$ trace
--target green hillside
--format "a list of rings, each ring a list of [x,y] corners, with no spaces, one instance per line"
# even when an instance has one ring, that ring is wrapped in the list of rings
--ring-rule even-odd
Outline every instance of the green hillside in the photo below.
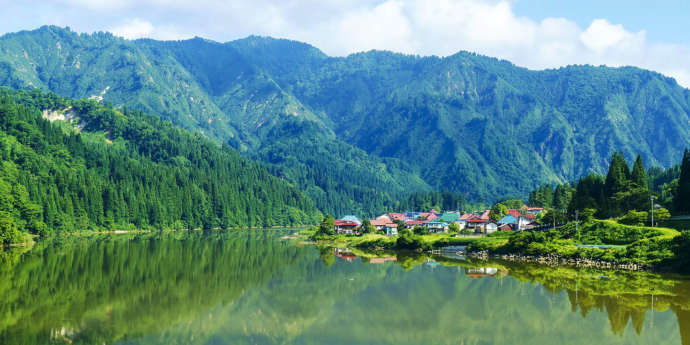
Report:
[[[555,70],[533,71],[496,59],[463,52],[444,58],[411,56],[375,50],[343,57],[330,57],[306,43],[253,36],[224,44],[198,38],[183,41],[123,40],[106,33],[80,34],[56,27],[43,28],[6,35],[0,38],[0,84],[18,88],[37,87],[71,97],[102,97],[105,101],[152,113],[218,141],[226,142],[248,156],[268,164],[272,172],[289,180],[315,200],[321,210],[339,215],[351,212],[374,213],[396,205],[393,201],[414,192],[434,190],[462,193],[470,201],[491,201],[507,196],[525,196],[532,188],[543,183],[571,181],[590,172],[603,172],[612,153],[621,150],[629,161],[639,153],[650,166],[667,167],[677,162],[685,147],[690,146],[690,91],[660,74],[631,67],[619,68],[572,66]]]
[[[137,111],[121,110],[92,101],[75,101],[36,91],[18,92],[0,87],[0,236],[0,242],[15,242],[21,237],[21,232],[40,234],[90,229],[169,228],[208,228],[238,226],[263,226],[312,224],[322,217],[313,202],[291,186],[273,176],[260,165],[240,156],[236,151]]]

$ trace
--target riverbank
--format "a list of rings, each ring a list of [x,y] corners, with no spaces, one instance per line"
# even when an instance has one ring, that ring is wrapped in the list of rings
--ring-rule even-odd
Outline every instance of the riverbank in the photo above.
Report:
[[[523,231],[519,232],[497,232],[489,235],[473,236],[462,236],[450,234],[409,235],[407,241],[400,241],[400,236],[387,236],[380,234],[322,236],[315,240],[318,244],[344,248],[357,248],[371,250],[408,250],[427,251],[449,246],[462,245],[467,246],[467,254],[477,258],[486,257],[551,265],[566,265],[612,269],[656,271],[685,271],[685,263],[689,260],[686,247],[690,248],[690,237],[682,235],[678,230],[666,228],[624,225],[612,220],[592,220],[578,224],[570,223],[556,229],[544,232]],[[309,229],[299,233],[307,238],[313,239],[313,231]]]

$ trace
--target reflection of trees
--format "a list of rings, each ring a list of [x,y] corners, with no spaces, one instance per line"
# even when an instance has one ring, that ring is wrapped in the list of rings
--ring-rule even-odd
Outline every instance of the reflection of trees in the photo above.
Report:
[[[136,337],[194,316],[215,305],[231,302],[248,289],[266,282],[277,271],[294,261],[302,251],[290,244],[278,241],[268,232],[252,232],[248,235],[213,233],[191,233],[101,238],[93,240],[71,239],[40,243],[30,252],[21,257],[19,262],[4,260],[13,263],[0,267],[0,315],[8,315],[0,319],[0,344],[48,343],[58,330],[67,330],[70,340],[76,343],[108,343],[123,337]]]

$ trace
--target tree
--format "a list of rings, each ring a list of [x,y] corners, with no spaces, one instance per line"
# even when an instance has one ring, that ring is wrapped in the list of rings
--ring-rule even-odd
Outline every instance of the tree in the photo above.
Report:
[[[613,217],[620,215],[623,212],[621,203],[622,197],[616,194],[626,192],[630,186],[630,170],[622,154],[617,152],[612,155],[611,161],[604,185],[604,194],[606,198],[605,208],[600,208],[601,213],[606,216]]]
[[[642,159],[640,155],[638,155],[634,164],[631,177],[631,181],[637,188],[641,188],[647,190],[648,188],[648,183],[647,176]]]
[[[21,235],[17,227],[11,214],[5,211],[0,211],[0,243],[7,244],[19,242]]]
[[[460,228],[458,224],[456,223],[451,223],[450,225],[449,223],[448,229],[450,233],[458,233],[460,232]]]
[[[648,212],[643,211],[639,211],[629,210],[624,216],[619,219],[619,222],[623,224],[630,225],[643,226],[648,218]]]
[[[424,235],[428,234],[428,229],[419,225],[416,225],[413,229],[413,233],[417,235]]]
[[[319,235],[323,235],[330,236],[335,234],[334,223],[334,218],[330,215],[326,215],[320,224],[317,233]]]
[[[364,219],[361,226],[361,233],[364,234],[370,233],[374,233],[376,232],[376,228],[372,225],[369,219]]]
[[[655,224],[666,221],[666,220],[670,219],[671,215],[667,208],[659,208],[658,209],[654,209],[653,213],[654,219]],[[651,212],[650,214],[650,219],[651,217]]]
[[[508,211],[508,207],[505,205],[501,203],[497,203],[491,208],[489,216],[491,220],[495,222],[501,219],[507,215]]]
[[[506,199],[508,200],[501,201],[502,204],[511,209],[518,209],[522,208],[524,204],[523,204],[522,200],[518,199]]]
[[[556,188],[554,192],[553,208],[560,210],[566,210],[569,204],[572,197],[572,191],[570,185],[567,183],[563,184],[559,184]]]
[[[675,195],[673,201],[675,212],[682,214],[690,214],[690,150],[686,149],[684,153],[682,161],[681,166],[680,176],[678,180],[678,187]]]

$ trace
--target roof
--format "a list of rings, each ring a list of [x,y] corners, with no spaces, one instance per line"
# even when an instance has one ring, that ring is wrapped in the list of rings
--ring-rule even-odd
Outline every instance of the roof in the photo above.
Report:
[[[468,219],[467,222],[472,223],[485,223],[489,221],[487,219],[475,218],[470,218],[472,219]]]
[[[509,209],[508,211],[508,215],[510,215],[515,218],[518,218],[520,216],[520,212],[517,210],[513,209]]]
[[[437,221],[429,221],[424,224],[433,225],[431,224],[435,225],[439,225],[440,224],[445,226],[449,225],[445,222]]]
[[[439,219],[441,221],[450,222],[457,221],[460,217],[461,216],[457,213],[451,212],[446,212],[448,213],[443,213]]]
[[[486,210],[486,212],[485,210],[481,216],[481,218],[487,220],[489,219],[490,211],[491,210]]]
[[[530,211],[542,211],[545,209],[541,207],[528,207],[527,210]]]
[[[409,225],[421,225],[425,223],[426,223],[426,221],[420,220],[408,220],[404,222],[406,223],[404,224]]]
[[[466,220],[472,217],[474,215],[470,213],[465,213],[459,218],[462,220]]]
[[[407,216],[403,213],[389,213],[388,216],[393,220],[404,220],[406,217]]]
[[[334,222],[335,227],[336,226],[358,226],[361,225],[357,223],[352,221],[336,220]]]
[[[378,220],[386,220],[390,221],[392,220],[388,215],[384,214],[379,216],[375,219]]]
[[[370,220],[371,225],[376,226],[381,226],[392,225],[396,225],[392,221],[384,219],[372,219],[374,220]]]

